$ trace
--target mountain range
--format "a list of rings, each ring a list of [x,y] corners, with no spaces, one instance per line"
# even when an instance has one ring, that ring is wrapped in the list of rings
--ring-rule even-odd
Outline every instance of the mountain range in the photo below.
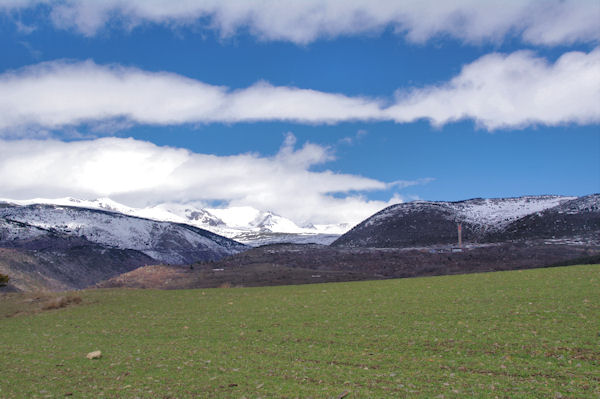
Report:
[[[165,203],[143,208],[130,207],[119,203],[109,198],[101,198],[93,200],[84,200],[67,197],[68,198],[18,200],[0,199],[0,203],[8,203],[16,205],[47,205],[73,207],[108,211],[148,219],[186,224],[201,228],[251,246],[255,246],[281,242],[312,243],[328,244],[332,242],[352,226],[346,224],[322,224],[299,226],[294,222],[271,211],[263,211],[247,206],[237,206],[225,208],[204,208],[189,204]]]
[[[399,277],[548,266],[580,259],[595,259],[600,253],[600,194],[581,197],[547,196],[469,200],[456,202],[416,201],[391,206],[375,214],[342,235],[329,234],[330,245],[318,244],[319,234],[328,231],[341,232],[342,226],[300,226],[278,215],[246,207],[223,209],[206,209],[176,204],[165,204],[143,209],[129,208],[108,199],[85,201],[73,199],[13,201],[0,201],[0,272],[11,277],[11,288],[17,290],[82,288],[108,281],[104,286],[139,286],[150,274],[153,287],[186,288],[233,282],[244,285],[270,284]],[[219,234],[245,238],[256,245],[262,240],[272,244],[253,248]],[[458,248],[458,224],[462,229],[462,248]],[[160,274],[154,267],[162,263]]]

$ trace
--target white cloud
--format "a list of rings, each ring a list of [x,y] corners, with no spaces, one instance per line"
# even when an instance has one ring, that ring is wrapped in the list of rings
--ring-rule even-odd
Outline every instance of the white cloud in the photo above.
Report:
[[[222,201],[232,206],[252,206],[258,209],[274,211],[299,223],[356,223],[389,204],[400,202],[402,198],[395,196],[388,201],[371,201],[356,193],[425,184],[428,180],[388,183],[356,175],[312,171],[310,167],[332,160],[330,149],[308,142],[300,148],[295,148],[295,138],[290,134],[277,154],[271,157],[264,157],[254,154],[223,156],[194,153],[184,149],[157,146],[151,143],[132,139],[106,138],[85,141],[65,142],[54,140],[0,140],[0,197],[23,199],[38,197],[52,198],[70,196],[88,199],[107,196],[130,206],[143,206],[163,202],[199,202]]]
[[[597,42],[600,38],[600,3],[594,0],[460,0],[448,1],[426,0],[393,1],[385,0],[264,0],[260,1],[242,0],[191,0],[183,1],[161,0],[0,0],[0,10],[13,10],[45,4],[51,19],[56,26],[68,29],[72,28],[86,35],[91,35],[108,25],[121,24],[126,30],[145,23],[160,24],[175,27],[183,25],[215,29],[223,37],[231,36],[242,30],[246,30],[263,40],[281,40],[304,44],[321,38],[378,33],[389,27],[412,42],[423,42],[435,36],[447,35],[467,42],[500,41],[507,37],[517,36],[530,43],[548,45],[567,44],[575,42]]]
[[[459,75],[444,84],[414,89],[398,94],[395,101],[374,98],[354,97],[293,87],[273,86],[263,81],[244,89],[232,90],[225,87],[211,85],[176,74],[163,72],[151,72],[115,65],[101,66],[91,61],[71,63],[60,61],[39,64],[0,75],[0,135],[18,136],[37,129],[43,132],[91,123],[97,131],[116,129],[134,124],[169,125],[192,123],[228,123],[262,121],[290,121],[313,124],[330,124],[348,121],[372,121],[393,120],[401,124],[427,118],[437,125],[463,119],[471,119],[487,129],[521,127],[536,124],[552,126],[567,123],[587,124],[600,122],[600,47],[588,53],[568,51],[553,64],[527,50],[508,54],[489,54],[465,66]]]
[[[0,129],[30,125],[36,125],[48,128],[58,128],[68,125],[122,118],[135,123],[165,125],[186,123],[229,122],[271,120],[297,121],[307,123],[333,123],[345,120],[362,120],[374,118],[381,114],[379,102],[372,100],[291,87],[277,87],[261,82],[242,90],[231,91],[224,87],[210,85],[175,74],[162,72],[156,73],[114,65],[100,66],[90,61],[73,63],[58,61],[40,64],[0,75],[0,90],[3,94],[0,98]]]
[[[398,122],[427,118],[437,125],[463,119],[471,119],[488,129],[519,127],[535,124],[548,125],[557,125],[566,123],[591,124],[600,122],[600,47],[589,53],[570,52],[563,55],[553,64],[527,51],[521,51],[510,54],[489,54],[464,67],[460,74],[445,84],[399,93],[397,103],[385,111]]]

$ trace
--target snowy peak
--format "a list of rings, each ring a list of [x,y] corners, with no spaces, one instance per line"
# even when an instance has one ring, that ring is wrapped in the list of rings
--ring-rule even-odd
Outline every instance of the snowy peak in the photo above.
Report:
[[[207,208],[206,211],[214,215],[224,222],[227,227],[235,229],[249,229],[253,227],[255,222],[266,214],[257,209],[247,206],[235,206],[237,207],[221,208]]]
[[[211,230],[240,242],[253,246],[277,243],[318,243],[327,245],[334,241],[341,234],[347,230],[346,226],[332,225],[321,225],[305,227],[301,227],[292,221],[273,212],[267,211],[261,211],[255,208],[246,206],[224,208],[210,208],[206,210],[223,221],[224,225],[216,226]],[[210,230],[210,227],[204,227]]]
[[[253,226],[263,231],[278,233],[300,233],[305,232],[309,229],[302,229],[290,220],[277,215],[270,212],[267,212],[262,214],[256,219],[252,223]]]
[[[261,232],[306,233],[308,229],[303,229],[290,220],[269,211],[261,211],[255,208],[246,206],[232,207],[219,209],[217,208],[209,208],[206,211],[214,215],[223,221],[224,225],[228,228],[233,229],[238,229],[244,231]]]
[[[302,227],[289,219],[270,211],[261,211],[255,208],[246,206],[217,209],[219,208],[208,208],[207,211],[221,219],[229,229],[237,230],[237,233],[260,232],[295,234],[325,234],[336,235],[343,234],[348,228],[348,224],[314,225],[310,224]]]

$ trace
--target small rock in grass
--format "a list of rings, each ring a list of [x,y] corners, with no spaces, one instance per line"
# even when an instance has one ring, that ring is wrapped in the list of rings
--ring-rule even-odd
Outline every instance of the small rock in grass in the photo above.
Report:
[[[101,351],[97,350],[99,351],[94,351],[87,354],[86,357],[86,358],[91,360],[93,359],[97,359],[101,358],[102,354]]]

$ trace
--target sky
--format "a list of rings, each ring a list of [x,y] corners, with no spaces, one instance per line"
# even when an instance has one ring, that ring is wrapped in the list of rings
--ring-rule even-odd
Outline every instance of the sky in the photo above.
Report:
[[[453,201],[468,199],[548,194],[577,196],[600,192],[600,4],[595,0],[444,1],[324,0],[289,1],[145,0],[0,0],[0,197],[16,199],[71,197],[90,199],[107,196],[126,205],[142,207],[165,202],[187,203],[213,207],[246,206],[272,211],[300,223],[356,223],[391,204],[419,199]]]

